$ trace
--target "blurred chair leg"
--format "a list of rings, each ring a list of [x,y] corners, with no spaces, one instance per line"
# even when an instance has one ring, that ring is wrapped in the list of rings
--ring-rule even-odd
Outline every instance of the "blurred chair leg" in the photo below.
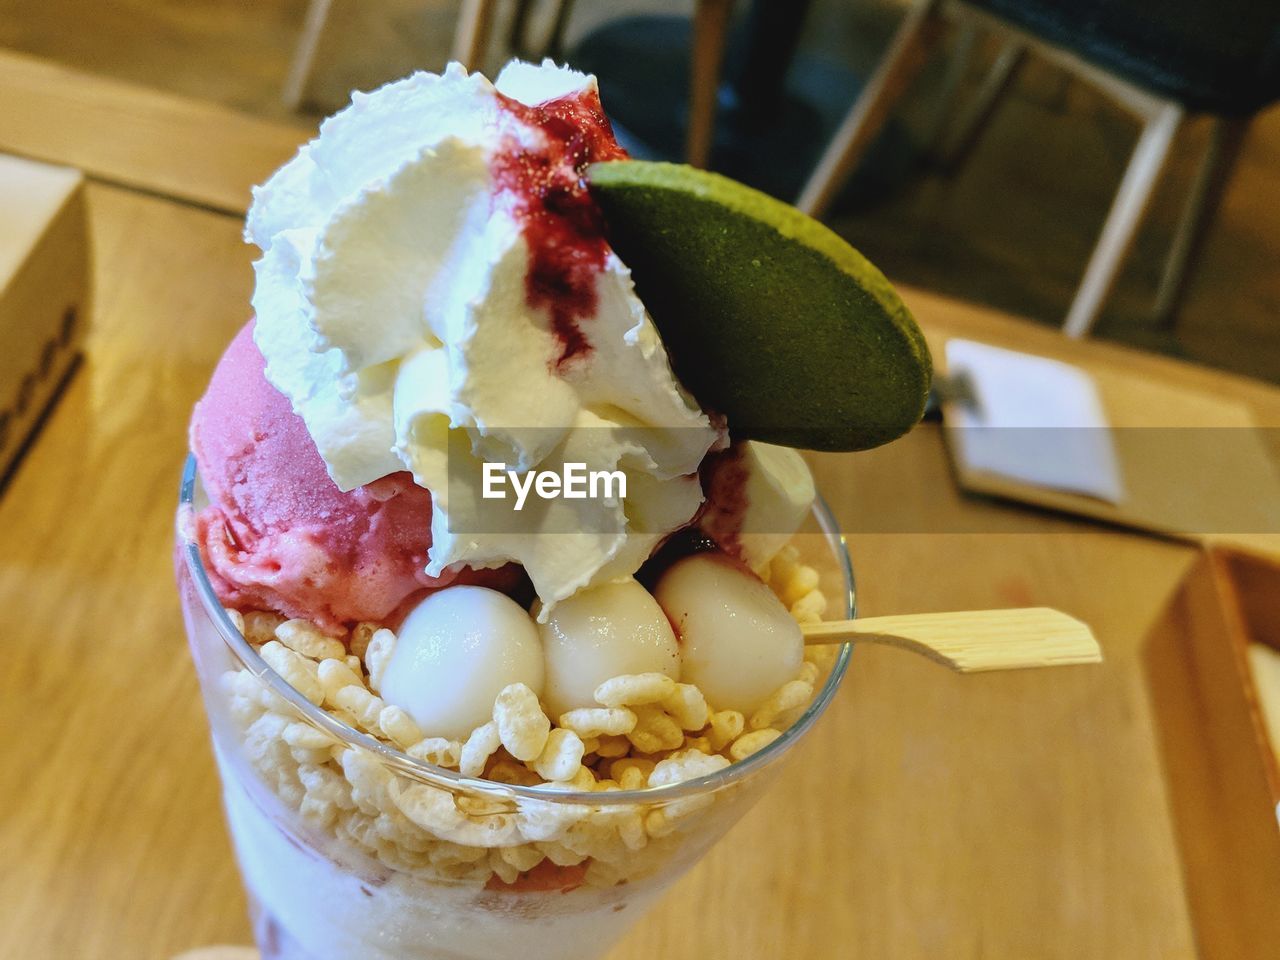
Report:
[[[1006,40],[970,104],[960,116],[951,135],[939,151],[939,165],[948,172],[955,172],[964,161],[984,130],[1003,94],[1014,80],[1020,67],[1025,62],[1026,50],[1023,44]]]
[[[508,48],[515,57],[536,62],[546,56],[559,61],[563,58],[563,45],[564,35],[576,0],[557,0],[555,12],[550,29],[544,41],[538,44],[529,36],[529,20],[537,0],[517,0],[508,31]]]
[[[1172,102],[1167,102],[1147,120],[1128,166],[1065,322],[1063,331],[1072,338],[1084,337],[1091,331],[1105,299],[1112,287],[1156,183],[1174,137],[1183,117],[1183,108]]]
[[[290,111],[296,111],[302,100],[331,4],[331,0],[310,0],[303,26],[281,96],[283,105]]]
[[[949,56],[946,70],[937,93],[930,122],[930,131],[926,138],[929,153],[937,155],[951,126],[951,118],[960,87],[971,65],[978,39],[978,26],[973,20],[965,20],[959,26],[954,47]]]
[[[1184,208],[1165,266],[1156,299],[1154,316],[1163,327],[1172,328],[1184,295],[1191,265],[1196,260],[1230,178],[1252,117],[1228,118],[1214,118],[1209,142]]]
[[[803,190],[796,204],[802,211],[816,217],[823,214],[857,166],[865,151],[880,130],[892,109],[926,61],[945,24],[938,11],[940,0],[917,0],[899,29],[889,49],[842,123]]]
[[[530,59],[529,42],[527,34],[529,16],[534,5],[534,0],[516,0],[509,25],[508,40],[508,48],[515,57],[522,59]]]
[[[564,37],[571,14],[576,0],[560,0],[546,46],[546,55],[557,61],[563,60],[564,48]]]
[[[460,63],[470,71],[480,69],[486,48],[493,14],[494,0],[462,0],[452,47],[451,59]]]
[[[692,39],[690,101],[686,148],[686,161],[694,167],[705,168],[709,162],[713,145],[716,111],[723,60],[734,0],[697,0],[694,14]]]

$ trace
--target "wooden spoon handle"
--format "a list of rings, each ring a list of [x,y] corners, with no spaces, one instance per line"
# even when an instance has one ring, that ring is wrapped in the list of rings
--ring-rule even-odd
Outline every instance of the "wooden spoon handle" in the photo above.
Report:
[[[806,624],[801,625],[806,644],[857,642],[881,643],[908,649],[960,672],[969,672],[1067,665],[1099,662],[1102,658],[1098,643],[1087,625],[1064,613],[1050,608],[1020,608],[1016,609],[902,615]]]

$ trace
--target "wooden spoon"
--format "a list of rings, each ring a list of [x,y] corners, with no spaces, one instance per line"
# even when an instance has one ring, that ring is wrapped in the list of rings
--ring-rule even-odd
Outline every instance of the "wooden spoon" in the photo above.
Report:
[[[1100,647],[1088,626],[1065,613],[1049,608],[1020,608],[1014,609],[902,615],[802,624],[805,644],[864,642],[887,644],[916,652],[959,672],[971,672],[1094,663],[1102,661]]]

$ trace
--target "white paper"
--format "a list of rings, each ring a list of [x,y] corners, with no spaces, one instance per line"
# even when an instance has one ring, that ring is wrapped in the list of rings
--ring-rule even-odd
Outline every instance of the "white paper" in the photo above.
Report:
[[[1091,496],[1116,504],[1125,498],[1110,427],[1094,381],[1086,372],[1067,363],[955,338],[945,345],[948,376],[967,375],[976,402],[972,407],[958,403],[948,410],[948,422],[958,455],[969,467],[993,472],[1027,484]]]

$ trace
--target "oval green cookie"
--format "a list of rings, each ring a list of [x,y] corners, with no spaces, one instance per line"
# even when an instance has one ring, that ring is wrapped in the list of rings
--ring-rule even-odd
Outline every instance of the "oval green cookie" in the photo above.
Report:
[[[604,213],[611,245],[632,270],[637,292],[657,324],[679,378],[703,406],[725,415],[733,436],[816,450],[861,450],[880,445],[906,433],[922,416],[931,378],[931,360],[922,333],[886,278],[841,237],[791,206],[727,178],[683,165],[629,160],[595,164],[587,170],[592,193]]]

